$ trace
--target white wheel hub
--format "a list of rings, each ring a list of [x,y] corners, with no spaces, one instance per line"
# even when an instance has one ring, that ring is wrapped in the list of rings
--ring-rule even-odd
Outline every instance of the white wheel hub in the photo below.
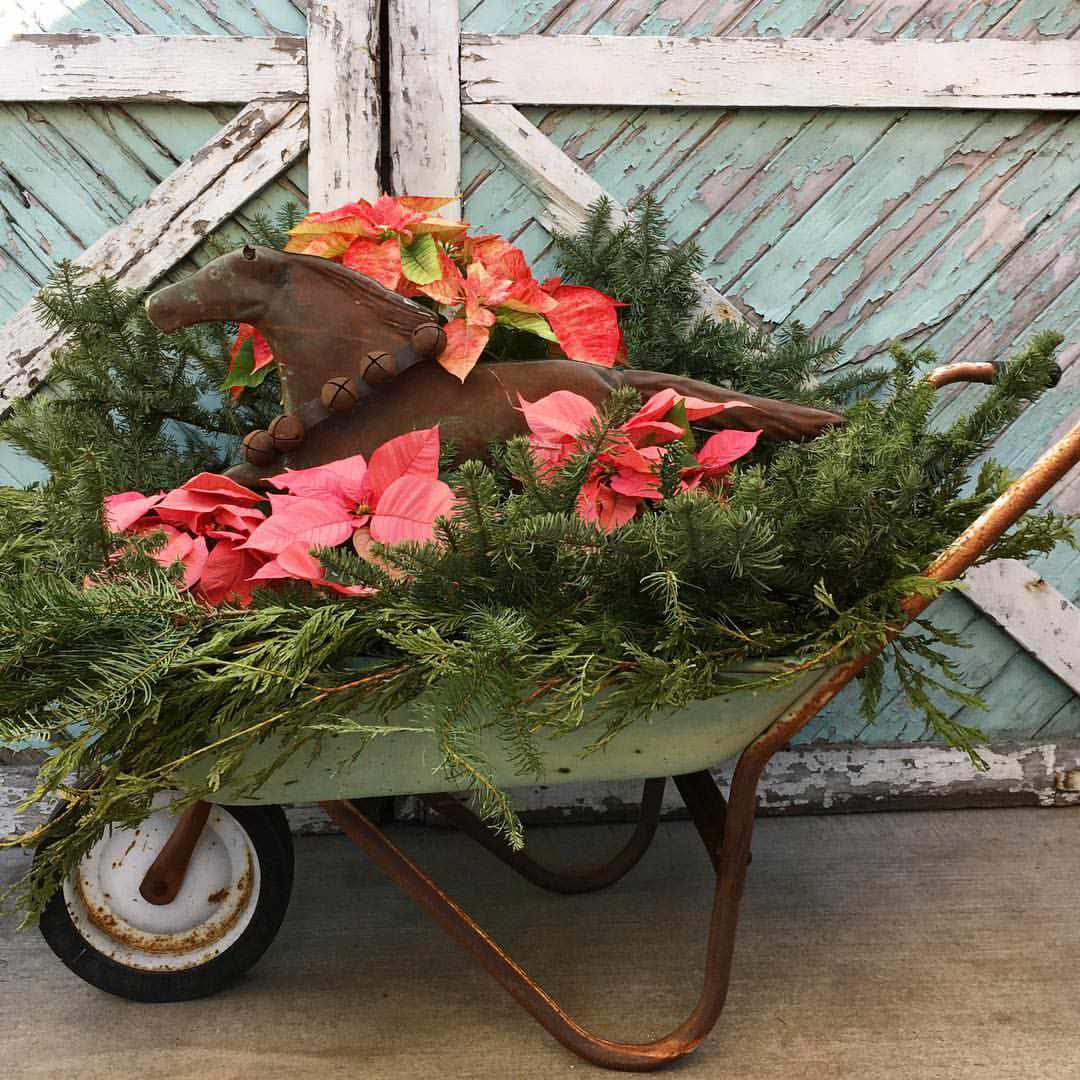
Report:
[[[174,830],[179,817],[168,810],[171,798],[168,792],[155,797],[153,813],[135,829],[113,828],[95,845],[64,884],[65,903],[78,931],[93,948],[122,965],[146,971],[179,971],[203,965],[235,943],[250,922],[258,900],[261,881],[257,855],[245,830],[229,812],[214,806],[192,856],[181,888],[174,901],[165,905],[151,905],[138,893],[143,877]]]

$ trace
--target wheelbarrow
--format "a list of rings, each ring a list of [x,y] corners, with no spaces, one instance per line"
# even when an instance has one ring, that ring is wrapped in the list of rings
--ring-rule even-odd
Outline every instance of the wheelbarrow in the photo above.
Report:
[[[257,797],[242,798],[244,774],[255,774],[281,749],[270,740],[247,755],[236,777],[209,802],[194,802],[176,819],[163,795],[138,829],[114,828],[94,847],[50,901],[39,924],[48,943],[70,970],[104,990],[138,1001],[173,1001],[207,996],[253,965],[271,943],[285,914],[293,879],[292,843],[280,803],[315,802],[369,858],[479,962],[512,997],[564,1046],[591,1063],[614,1069],[646,1072],[689,1053],[711,1032],[723,1009],[729,983],[740,902],[748,867],[759,777],[768,761],[875,658],[880,649],[836,666],[801,671],[764,689],[745,687],[666,716],[661,723],[634,725],[601,751],[584,753],[592,735],[582,729],[545,746],[546,782],[643,779],[640,820],[624,848],[604,864],[576,874],[548,869],[503,842],[452,794],[460,785],[437,770],[441,757],[433,735],[421,729],[386,734],[362,749],[356,736],[338,736],[312,764],[291,759],[257,789]],[[385,795],[416,795],[535,885],[559,893],[585,893],[613,885],[639,862],[655,834],[667,777],[673,777],[715,869],[716,883],[699,1000],[687,1018],[666,1037],[640,1044],[609,1041],[584,1029],[393,843],[356,800]],[[1019,479],[934,561],[926,575],[940,581],[955,580],[1080,460],[1080,428],[1078,424]],[[993,382],[998,365],[968,362],[940,367],[928,377],[935,387],[958,381]],[[495,738],[485,747],[496,784],[510,786],[521,778]],[[712,767],[738,754],[738,761],[726,800],[709,772]],[[931,603],[927,597],[909,597],[903,607],[910,620]],[[395,726],[409,726],[408,709],[393,718]],[[759,675],[771,668],[760,664],[746,674]],[[192,781],[206,777],[206,767],[189,775]]]

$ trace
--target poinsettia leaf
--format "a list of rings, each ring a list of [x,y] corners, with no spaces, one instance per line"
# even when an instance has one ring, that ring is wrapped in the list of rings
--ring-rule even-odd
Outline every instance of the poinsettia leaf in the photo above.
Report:
[[[285,249],[286,253],[296,253],[338,261],[357,236],[350,232],[328,232],[318,235],[307,235],[292,237],[287,243]]]
[[[616,314],[616,302],[596,290],[582,286],[559,285],[550,291],[559,304],[545,315],[569,359],[610,367],[617,361],[622,338]]]
[[[208,472],[204,472],[196,475],[166,496],[165,502],[171,502],[173,496],[182,493],[211,497],[215,499],[215,505],[241,504],[253,506],[264,500],[264,496],[242,485],[225,475]]]
[[[463,382],[482,354],[491,334],[487,327],[473,324],[462,318],[458,318],[453,320],[444,327],[447,337],[447,346],[437,358],[437,362],[445,369]]]
[[[114,533],[123,533],[137,524],[155,508],[166,496],[166,492],[160,492],[156,495],[146,496],[134,491],[110,495],[104,499],[104,516],[107,527]]]
[[[418,196],[404,195],[397,197],[397,201],[404,207],[408,209],[425,213],[431,213],[454,201],[459,196]]]
[[[718,467],[725,466],[748,453],[753,449],[761,435],[761,431],[745,431],[726,429],[711,436],[697,453],[697,462],[708,467]]]
[[[416,236],[429,235],[445,243],[453,243],[459,241],[465,234],[468,228],[467,224],[437,217],[427,217],[411,226],[411,232]]]
[[[427,285],[439,279],[442,275],[437,244],[432,235],[418,235],[410,245],[400,244],[401,268],[404,276],[417,285]]]
[[[401,247],[397,239],[393,237],[379,241],[358,237],[349,246],[342,258],[343,265],[375,280],[390,290],[396,290],[401,281],[402,273]]]
[[[506,307],[501,307],[497,313],[497,322],[535,335],[546,340],[557,343],[558,339],[543,316],[535,313],[516,310]]]
[[[270,483],[294,496],[333,501],[346,505],[357,503],[361,497],[368,465],[362,455],[358,454],[325,465],[296,470],[290,470],[270,478]],[[270,500],[275,509],[275,496],[271,493]]]
[[[431,428],[410,432],[394,438],[383,444],[373,452],[367,474],[365,488],[370,495],[369,502],[376,505],[387,489],[398,479],[409,476],[437,479],[439,469],[440,445],[439,428],[436,424]]]
[[[262,384],[268,373],[268,367],[255,368],[255,351],[253,339],[249,338],[241,343],[222,385],[222,389],[245,388],[257,387]]]
[[[321,235],[333,232],[357,235],[374,235],[370,217],[372,206],[367,200],[360,199],[329,211],[318,212],[309,214],[289,230],[290,236]]]
[[[408,541],[423,542],[433,539],[435,518],[448,515],[453,506],[455,497],[448,485],[441,481],[415,476],[403,476],[391,484],[382,495],[370,523],[370,536],[377,542],[391,544]]]
[[[596,407],[586,398],[570,391],[556,391],[534,402],[529,402],[519,394],[518,404],[532,433],[545,443],[552,444],[571,439],[585,432],[597,415]]]
[[[695,440],[690,428],[690,421],[684,399],[679,399],[671,408],[666,415],[665,420],[682,428],[682,434],[677,441],[681,442],[691,453],[696,447]]]
[[[348,510],[340,505],[309,499],[299,499],[280,510],[276,509],[252,534],[242,547],[278,555],[293,544],[304,543],[308,548],[335,547],[349,538],[357,523]]]
[[[210,552],[203,569],[196,592],[205,602],[213,606],[229,601],[245,606],[250,603],[252,590],[251,581],[256,571],[267,559],[266,555],[257,551],[240,547],[238,543],[227,540],[219,540]]]

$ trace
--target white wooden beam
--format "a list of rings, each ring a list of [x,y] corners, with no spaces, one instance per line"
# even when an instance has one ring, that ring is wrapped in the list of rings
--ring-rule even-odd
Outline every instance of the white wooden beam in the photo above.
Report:
[[[293,102],[253,102],[163,181],[132,214],[93,244],[74,262],[96,277],[113,276],[126,288],[141,289],[147,287],[199,244],[205,236],[299,157],[307,145],[307,106]],[[44,378],[63,339],[55,331],[41,323],[32,301],[0,328],[0,411],[31,391]]]
[[[41,102],[168,102],[211,103],[301,99],[307,93],[306,48],[303,37],[168,36],[142,35],[106,36],[74,33],[19,35],[0,41],[0,101]]]
[[[1075,692],[1080,694],[1080,610],[1027,565],[1017,560],[999,560],[970,570],[962,579],[967,587],[964,594],[1024,648]]]
[[[360,197],[372,199],[379,194],[379,162],[381,113],[378,62],[379,0],[311,0],[308,6],[308,93],[310,114],[309,205],[311,210],[327,210]]]
[[[536,196],[541,204],[541,224],[550,232],[575,233],[585,221],[588,207],[606,193],[600,185],[515,108],[509,105],[463,105],[462,120],[465,130],[499,157]],[[696,282],[701,303],[699,308],[717,318],[746,321],[740,311],[718,290],[700,276]],[[625,220],[626,209],[612,199],[615,220]]]
[[[459,0],[389,0],[388,12],[389,70],[388,103],[391,143],[391,186],[394,194],[456,196],[460,190],[460,137],[461,119],[459,53]],[[453,219],[461,212],[457,202],[439,212]]]
[[[1080,110],[1080,40],[976,40],[960,42],[787,39],[627,37],[566,35],[466,36],[462,40],[462,90],[464,103],[673,106],[970,108]]]

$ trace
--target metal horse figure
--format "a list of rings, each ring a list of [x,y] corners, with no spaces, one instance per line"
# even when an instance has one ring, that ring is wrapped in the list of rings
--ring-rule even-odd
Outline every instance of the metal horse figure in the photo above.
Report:
[[[486,457],[490,443],[528,432],[517,399],[535,400],[557,390],[573,391],[600,405],[618,386],[634,386],[645,398],[667,388],[711,402],[740,402],[745,408],[728,410],[701,422],[704,427],[758,429],[771,439],[807,439],[844,420],[838,414],[719,388],[703,382],[667,374],[627,369],[608,369],[562,359],[479,364],[463,383],[434,362],[441,334],[423,332],[435,322],[434,314],[362,275],[324,259],[249,246],[218,258],[180,283],[158,290],[146,305],[153,324],[166,331],[203,322],[231,320],[253,324],[267,340],[277,360],[283,387],[285,412],[300,422],[301,437],[284,452],[285,465],[302,468],[373,450],[396,435],[437,424],[462,459]],[[351,378],[352,394],[346,411],[333,412],[324,405],[323,388],[331,378]],[[278,462],[251,466],[250,462],[230,472],[249,483],[281,470]]]

